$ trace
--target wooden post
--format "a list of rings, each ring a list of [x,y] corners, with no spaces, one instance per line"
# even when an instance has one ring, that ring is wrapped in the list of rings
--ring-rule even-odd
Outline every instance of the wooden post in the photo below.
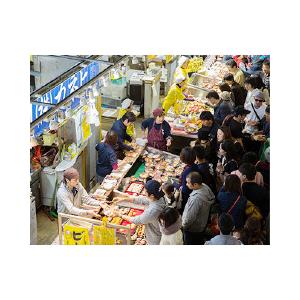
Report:
[[[58,215],[58,225],[59,229],[58,227],[59,231],[59,244],[62,245],[62,217],[60,213]]]

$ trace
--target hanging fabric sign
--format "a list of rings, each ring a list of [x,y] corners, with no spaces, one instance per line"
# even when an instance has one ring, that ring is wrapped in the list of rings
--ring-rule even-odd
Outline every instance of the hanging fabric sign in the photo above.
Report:
[[[90,240],[88,230],[87,228],[73,226],[69,225],[65,225],[64,228],[64,245],[90,245]]]

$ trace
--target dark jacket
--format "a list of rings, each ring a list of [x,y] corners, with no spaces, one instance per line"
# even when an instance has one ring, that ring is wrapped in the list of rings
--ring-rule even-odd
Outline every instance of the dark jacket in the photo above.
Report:
[[[242,186],[243,195],[261,210],[263,216],[265,217],[269,214],[270,208],[270,199],[268,191],[264,188],[253,182],[244,182]]]
[[[233,96],[234,99],[233,99],[235,106],[242,105],[243,107],[247,96],[247,91],[241,86],[237,83],[235,81],[232,85],[231,89]]]
[[[213,176],[210,171],[210,167],[208,162],[205,162],[197,165],[198,167],[199,173],[201,174],[203,183],[204,183],[209,186],[211,190],[212,190],[215,195],[216,193],[216,185],[215,180]]]
[[[242,228],[245,222],[245,212],[247,201],[247,199],[243,196],[240,197],[240,198],[232,209],[229,213],[232,217],[234,221],[235,229]],[[239,195],[236,193],[225,192],[223,187],[222,187],[218,194],[217,199],[220,206],[220,208],[221,212],[228,213],[228,212],[234,203],[237,199]]]
[[[168,122],[164,120],[162,124],[156,124],[154,118],[148,118],[142,122],[141,127],[143,130],[148,129],[148,131],[149,133],[152,128],[154,124],[154,128],[158,130],[161,127],[163,131],[163,135],[166,140],[169,137],[171,137],[171,128]]]
[[[124,143],[125,139],[126,140],[130,142],[132,141],[132,139],[126,132],[126,127],[121,119],[118,119],[113,125],[111,129],[112,130],[116,132],[119,138],[119,142],[123,149],[128,150],[132,150],[133,148],[125,144]]]
[[[228,125],[228,126],[230,129],[232,136],[232,137],[237,138],[242,138],[244,137],[243,132],[242,132],[244,128],[244,124],[238,122],[232,118],[229,122]]]
[[[214,108],[214,118],[217,124],[221,126],[223,121],[226,116],[232,114],[233,112],[233,108],[230,102],[231,101],[220,101],[219,105]]]
[[[218,149],[217,148],[217,131],[219,127],[219,126],[215,121],[212,126],[213,127],[209,127],[203,126],[201,127],[198,132],[201,131],[209,131],[209,138],[211,147],[211,151],[210,155],[213,156],[215,155],[211,155],[216,153]],[[215,158],[216,157],[211,157],[210,160],[214,160]]]
[[[188,175],[192,172],[199,172],[198,166],[194,163],[194,164],[190,166],[186,166],[180,178],[180,184],[182,187],[182,211],[184,208],[185,204],[186,204],[190,194],[191,194],[192,190],[189,189],[186,184],[186,179]]]
[[[115,152],[111,146],[105,143],[99,143],[96,147],[96,149],[98,153],[98,157],[96,167],[96,171],[98,175],[99,176],[104,177],[112,172],[113,168],[112,166],[117,163],[117,157]]]

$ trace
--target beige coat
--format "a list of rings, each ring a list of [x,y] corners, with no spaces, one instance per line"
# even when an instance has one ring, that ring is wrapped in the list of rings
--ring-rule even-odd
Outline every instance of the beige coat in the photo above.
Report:
[[[78,185],[78,192],[75,197],[74,197],[72,192],[68,189],[64,183],[62,182],[57,192],[57,212],[82,216],[86,216],[87,214],[85,209],[80,208],[80,206],[84,203],[88,205],[96,206],[100,205],[98,200],[95,200],[88,196],[87,192],[86,191],[81,184],[80,182]]]

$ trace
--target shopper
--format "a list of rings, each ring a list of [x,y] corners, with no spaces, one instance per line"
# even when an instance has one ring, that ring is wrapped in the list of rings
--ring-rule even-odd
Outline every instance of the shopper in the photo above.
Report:
[[[182,220],[183,231],[184,237],[184,245],[200,245],[204,244],[204,234],[208,221],[210,209],[215,200],[215,196],[211,190],[206,184],[202,183],[202,179],[201,175],[197,172],[193,172],[188,175],[186,179],[187,185],[192,191],[189,197],[183,213]]]
[[[167,95],[164,100],[162,106],[163,110],[164,109],[165,113],[167,113],[171,107],[174,107],[174,113],[178,116],[181,112],[183,107],[182,102],[182,100],[186,98],[186,97],[183,92],[185,91],[186,87],[186,79],[187,78],[182,75],[176,78],[175,82],[170,88]]]
[[[99,217],[98,212],[99,212],[100,202],[91,198],[87,193],[83,186],[79,181],[79,172],[74,168],[70,168],[65,170],[63,174],[63,180],[58,190],[56,195],[57,201],[57,212],[62,213],[75,215],[87,217]],[[85,209],[81,208],[82,203],[97,207],[94,209]]]
[[[171,128],[168,122],[164,120],[164,110],[161,108],[155,108],[157,109],[153,110],[153,114],[154,118],[149,118],[143,121],[141,125],[142,130],[145,138],[146,138],[146,134],[145,132],[147,128],[148,134],[147,133],[148,146],[150,146],[156,148],[163,151],[167,151],[167,148],[170,147],[172,139],[171,134]]]
[[[176,186],[181,188],[181,193],[182,199],[181,208],[180,212],[182,213],[186,204],[190,194],[192,191],[187,185],[186,180],[187,176],[192,172],[198,172],[198,168],[196,164],[195,165],[196,156],[195,151],[190,147],[186,147],[181,150],[180,157],[181,162],[185,164],[185,167],[183,172],[180,177],[179,182],[179,186]]]
[[[245,81],[245,88],[247,91],[247,95],[245,103],[245,106],[249,104],[250,103],[254,103],[254,97],[255,93],[259,92],[259,90],[256,85],[256,81],[254,77],[247,77]]]
[[[225,91],[223,92],[221,92],[220,97],[221,100],[219,104],[219,109],[217,109],[216,108],[214,117],[217,122],[220,126],[222,125],[224,118],[233,113],[234,107],[234,103],[232,97],[232,93]]]
[[[258,161],[258,158],[256,153],[254,152],[248,152],[244,154],[241,161],[241,164],[246,163],[250,163],[254,165],[256,165]],[[264,179],[262,175],[259,171],[257,171],[255,177],[255,182],[260,186],[264,187]],[[240,179],[241,181],[242,179],[242,175],[239,170],[234,170],[236,171],[231,172],[231,174],[237,175]]]
[[[175,188],[175,186],[171,183],[167,183],[169,182],[162,184],[162,190],[164,194],[164,197],[166,205],[167,206],[175,208],[178,208],[178,192]]]
[[[191,146],[198,145],[199,145],[203,146],[206,150],[207,154],[210,155],[211,147],[210,136],[210,132],[209,128],[205,127],[201,127],[198,131],[197,136],[198,136],[197,140],[191,142]]]
[[[202,123],[202,127],[199,129],[198,134],[198,139],[199,137],[199,133],[204,131],[208,131],[209,132],[208,134],[211,147],[213,152],[215,153],[217,150],[217,136],[216,138],[218,127],[219,129],[219,125],[215,122],[214,117],[209,111],[202,111],[199,117]]]
[[[228,92],[223,92],[222,95],[223,98],[221,99],[216,91],[211,91],[207,94],[206,98],[208,99],[208,104],[214,108],[214,119],[218,125],[221,125],[223,121],[226,116],[232,113],[233,108],[230,102],[231,100],[230,93]]]
[[[125,200],[134,203],[139,204],[147,206],[144,211],[141,215],[134,217],[129,217],[126,215],[120,215],[123,219],[131,223],[136,224],[145,224],[145,237],[148,245],[159,245],[161,238],[161,232],[159,226],[158,218],[161,213],[165,207],[165,201],[163,197],[163,194],[160,189],[160,183],[155,180],[149,180],[145,185],[146,197],[142,196],[134,197],[118,197],[114,199],[114,203],[118,203]]]
[[[243,243],[231,235],[231,233],[234,227],[234,223],[232,218],[230,214],[222,213],[219,217],[218,221],[218,225],[220,230],[220,235],[218,235],[213,238],[209,241],[206,242],[205,245],[240,245]]]
[[[246,125],[245,126],[245,132],[251,134],[257,131],[261,128],[261,123],[264,116],[267,105],[264,103],[264,98],[263,93],[259,91],[253,95],[254,103],[250,102],[247,104],[245,104],[245,109],[251,112],[246,116],[245,121]]]
[[[114,123],[111,129],[115,132],[117,133],[119,142],[120,143],[122,148],[126,150],[133,150],[133,147],[129,146],[124,143],[125,141],[132,142],[133,138],[128,135],[126,131],[128,126],[129,126],[135,122],[136,120],[136,116],[131,112],[126,112],[122,117],[122,118],[114,122]]]
[[[105,141],[100,143],[96,145],[96,150],[98,153],[98,158],[96,164],[96,168],[97,182],[100,183],[103,181],[104,177],[112,172],[112,170],[116,170],[118,167],[118,160],[116,151],[122,151],[121,145],[118,144],[118,135],[112,130],[110,130],[107,134],[105,138]]]
[[[262,72],[260,72],[260,75],[262,79],[265,86],[268,90],[270,93],[270,61],[267,59],[263,61],[262,68]]]
[[[127,98],[122,102],[121,107],[119,110],[117,120],[121,119],[124,114],[128,112],[131,112],[133,108],[133,105],[134,101],[128,98]],[[126,129],[126,132],[130,137],[134,137],[135,132],[134,128],[134,124],[129,124]]]
[[[255,181],[255,179],[256,169],[254,165],[249,163],[243,163],[239,168],[239,170],[242,175],[242,187],[243,195],[257,207],[261,212],[263,216],[264,217],[265,217],[269,214],[270,210],[270,200],[268,191],[264,188],[258,185]]]
[[[189,58],[185,56],[181,56],[178,61],[178,66],[175,71],[174,76],[174,81],[175,83],[178,78],[182,77],[186,78],[187,81],[188,79],[188,67],[190,59]]]
[[[264,186],[268,191],[270,188],[270,147],[267,147],[264,152],[264,159],[259,161],[256,163],[256,167],[257,171],[261,173],[263,177]]]
[[[181,225],[182,221],[180,215],[176,209],[171,207],[166,207],[161,213],[158,218],[159,222],[159,225],[162,236],[161,238],[160,245],[183,245],[183,235],[181,229]]]
[[[223,126],[225,125],[221,126],[220,126],[217,131],[217,140],[218,144],[219,144],[224,141],[227,140],[232,140],[232,137],[230,129],[228,126]]]
[[[224,81],[231,87],[231,91],[233,96],[233,101],[235,106],[244,105],[246,99],[247,93],[247,92],[244,87],[243,87],[234,80],[234,76],[233,75],[229,73],[224,76]]]
[[[264,83],[262,79],[259,74],[257,75],[250,75],[255,79],[256,83],[256,86],[259,91],[263,94],[263,97],[265,101],[265,104],[269,105],[270,101],[270,99],[269,92]]]
[[[241,85],[242,86],[244,86],[245,77],[243,72],[237,67],[237,63],[232,59],[231,59],[227,61],[226,64],[229,73],[231,73],[234,77],[234,81]]]
[[[261,228],[261,223],[257,218],[253,217],[249,217],[246,222],[244,227],[240,234],[240,241],[245,245],[263,245],[265,242],[265,236],[262,231]]]
[[[214,194],[216,194],[216,186],[215,179],[213,175],[213,166],[207,161],[207,157],[206,150],[203,146],[197,145],[193,147],[193,149],[196,154],[196,165],[197,163],[199,173],[201,174],[203,183],[204,183],[210,187]]]
[[[225,140],[220,144],[219,153],[221,157],[220,157],[216,170],[217,174],[221,175],[226,177],[228,175],[233,171],[238,169],[238,165],[237,156],[235,145],[232,140]]]
[[[228,175],[225,180],[225,184],[224,185],[219,192],[217,198],[218,204],[219,202],[221,212],[227,213],[232,216],[234,223],[235,229],[241,229],[245,222],[245,212],[247,201],[247,199],[242,195],[241,182],[240,178],[236,175]]]
[[[249,110],[245,110],[243,106],[236,106],[234,110],[234,114],[227,119],[224,119],[223,125],[228,126],[232,135],[232,136],[235,140],[239,141],[242,146],[243,144],[243,140],[244,136],[243,132],[244,126],[244,121],[246,117],[250,112]]]
[[[249,61],[248,66],[249,66],[248,73],[252,75],[257,74],[261,71],[263,62],[265,60],[269,60],[269,57],[271,56],[265,55],[249,55],[248,57]]]

